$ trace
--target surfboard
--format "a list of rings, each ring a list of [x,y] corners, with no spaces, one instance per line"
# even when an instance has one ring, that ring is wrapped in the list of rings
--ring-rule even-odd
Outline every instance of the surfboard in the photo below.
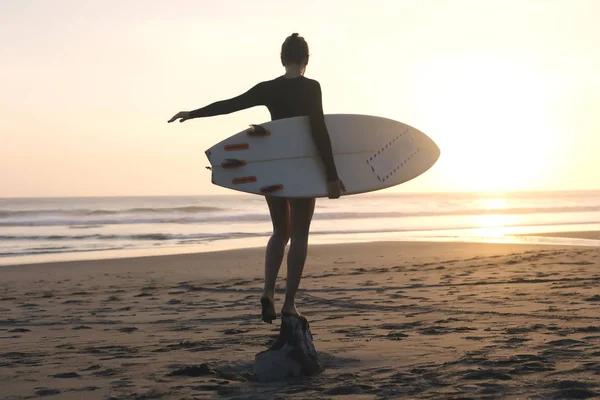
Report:
[[[211,165],[212,183],[222,187],[248,193],[294,198],[301,197],[327,197],[326,179],[322,162],[311,135],[308,117],[295,117],[254,125],[210,147],[205,153]],[[331,140],[334,158],[338,173],[347,190],[343,195],[356,194],[379,190],[406,182],[422,174],[432,167],[440,156],[440,149],[427,135],[404,123],[381,117],[353,114],[326,114],[325,121]]]

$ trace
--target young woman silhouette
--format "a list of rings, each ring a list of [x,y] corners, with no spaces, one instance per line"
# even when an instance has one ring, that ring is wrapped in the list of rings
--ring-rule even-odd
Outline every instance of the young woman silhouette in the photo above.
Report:
[[[339,198],[345,188],[338,176],[333,157],[331,143],[324,119],[320,84],[315,80],[303,77],[309,58],[308,45],[304,38],[295,33],[285,39],[281,49],[281,61],[285,69],[285,74],[275,79],[259,83],[245,93],[230,99],[217,102],[193,111],[180,111],[167,122],[178,120],[182,122],[191,119],[226,114],[260,105],[267,106],[273,120],[301,116],[308,116],[310,123],[312,136],[323,162],[327,185],[328,197],[332,199]],[[274,293],[276,280],[284,255],[286,245],[291,238],[287,261],[288,268],[285,300],[281,312],[286,315],[301,316],[295,305],[295,297],[301,278],[307,254],[309,230],[315,206],[315,198],[286,198],[266,196],[274,231],[266,248],[264,292],[261,301],[263,321],[270,323],[276,318],[274,303]]]

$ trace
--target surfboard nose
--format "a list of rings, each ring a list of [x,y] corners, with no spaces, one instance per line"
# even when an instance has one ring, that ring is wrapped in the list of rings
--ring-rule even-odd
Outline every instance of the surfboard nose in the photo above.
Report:
[[[441,151],[437,144],[428,136],[424,132],[418,131],[420,133],[419,137],[419,141],[418,145],[424,153],[428,154],[431,159],[432,163],[435,163],[441,155]]]
[[[424,135],[426,138],[429,144],[429,147],[432,154],[435,158],[435,160],[436,162],[439,158],[441,154],[441,151],[438,145],[430,138],[426,135]]]

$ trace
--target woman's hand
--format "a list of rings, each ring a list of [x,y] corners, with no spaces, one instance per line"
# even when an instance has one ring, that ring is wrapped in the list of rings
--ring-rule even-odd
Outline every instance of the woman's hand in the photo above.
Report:
[[[328,198],[331,199],[336,199],[340,197],[342,192],[346,192],[346,189],[342,181],[338,179],[339,180],[329,181],[327,182],[327,186]]]
[[[190,118],[190,112],[188,111],[180,111],[167,122],[170,123],[178,119],[180,119],[180,122],[183,122]]]

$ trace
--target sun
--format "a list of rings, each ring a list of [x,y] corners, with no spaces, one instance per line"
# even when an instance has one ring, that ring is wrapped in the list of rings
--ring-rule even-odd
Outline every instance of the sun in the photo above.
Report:
[[[536,75],[532,67],[521,60],[481,55],[436,60],[423,69],[419,77],[418,110],[425,122],[424,131],[435,133],[435,138],[443,152],[439,168],[447,168],[447,175],[455,177],[456,190],[500,191],[507,190],[526,190],[545,185],[551,178],[548,166],[558,153],[557,139],[559,132],[551,126],[550,108],[547,103],[547,87]]]

